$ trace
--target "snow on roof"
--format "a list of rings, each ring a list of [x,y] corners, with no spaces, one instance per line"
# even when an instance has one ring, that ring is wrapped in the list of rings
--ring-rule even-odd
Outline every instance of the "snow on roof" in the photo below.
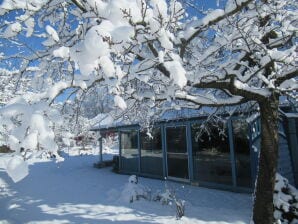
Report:
[[[197,118],[203,118],[215,112],[217,108],[207,107],[203,107],[199,109],[182,108],[180,109],[169,109],[162,113],[158,119],[154,120],[156,122],[168,122],[178,120],[183,120]],[[97,122],[91,122],[95,124],[91,129],[92,130],[115,128],[123,126],[137,125],[141,122],[137,118],[133,121],[125,120],[124,117],[119,117],[115,120],[111,114],[99,114],[96,118],[92,119]],[[253,113],[245,119],[249,123],[255,120],[259,115],[259,113]],[[298,118],[298,113],[296,112],[287,113],[283,112],[286,117],[293,118]],[[229,108],[231,109],[226,108],[226,113],[232,114],[236,111],[234,106]],[[283,102],[282,106],[284,107],[285,103]],[[241,110],[237,112],[241,112]]]
[[[201,110],[196,109],[182,108],[179,110],[175,109],[171,109],[164,112],[161,115],[155,122],[165,122],[177,120],[188,119],[194,118],[205,117],[215,111],[215,109],[213,108],[206,107],[203,109],[199,109]],[[101,114],[92,120],[95,125],[90,129],[93,130],[104,129],[120,127],[120,126],[137,125],[140,123],[137,119],[133,121],[125,120],[123,118],[119,118],[115,120],[113,118],[110,114]]]
[[[197,117],[204,117],[209,114],[210,114],[216,110],[213,108],[206,107],[206,108],[198,110],[196,109],[183,108],[179,110],[171,109],[173,110],[168,110],[162,114],[162,115],[159,120],[160,121],[167,121],[181,119],[187,119]]]
[[[92,128],[90,129],[92,130],[99,129],[97,128],[105,127],[114,126],[115,122],[113,118],[110,114],[106,113],[108,114],[99,114],[94,118],[90,122],[94,124]]]

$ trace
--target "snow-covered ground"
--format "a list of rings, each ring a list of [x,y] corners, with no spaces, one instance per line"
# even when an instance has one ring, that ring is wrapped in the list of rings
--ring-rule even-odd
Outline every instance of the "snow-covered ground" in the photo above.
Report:
[[[59,163],[52,161],[42,162],[30,161],[35,164],[29,166],[30,174],[20,182],[14,183],[4,170],[5,163],[11,155],[7,154],[0,154],[0,224],[22,224],[48,223],[61,224],[76,223],[80,224],[87,223],[125,223],[129,224],[138,223],[159,223],[224,224],[240,224],[249,223],[252,203],[251,195],[228,192],[185,185],[179,183],[167,182],[168,187],[176,190],[177,197],[186,201],[185,208],[185,216],[177,221],[175,217],[175,206],[163,205],[159,202],[142,200],[131,203],[125,201],[121,195],[129,176],[112,173],[110,167],[102,169],[93,168],[93,163],[98,162],[98,156],[92,155],[64,155],[66,161]],[[165,190],[165,181],[146,178],[139,178],[139,183],[151,189],[151,193]]]

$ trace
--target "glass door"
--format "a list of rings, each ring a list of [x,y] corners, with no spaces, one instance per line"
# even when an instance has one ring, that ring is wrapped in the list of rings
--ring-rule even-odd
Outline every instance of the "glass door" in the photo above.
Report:
[[[121,130],[120,133],[121,151],[120,166],[120,170],[126,172],[130,172],[137,173],[139,170],[138,165],[139,161],[138,140],[138,132],[135,130]]]
[[[187,143],[186,132],[186,126],[177,126],[175,127],[168,127],[166,128],[167,162],[167,173],[169,178],[173,178],[184,179],[189,180],[188,161]]]

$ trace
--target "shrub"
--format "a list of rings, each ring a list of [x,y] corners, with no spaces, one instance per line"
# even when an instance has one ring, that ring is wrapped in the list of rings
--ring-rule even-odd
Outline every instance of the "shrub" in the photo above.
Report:
[[[1,146],[0,147],[0,153],[6,153],[13,152],[8,146],[4,145],[3,145]]]
[[[154,201],[159,201],[164,205],[171,205],[174,203],[176,207],[176,219],[180,219],[183,215],[184,217],[185,207],[185,201],[177,198],[176,193],[177,192],[173,189],[170,189],[167,184],[167,182],[165,182],[165,191],[163,192],[158,192],[153,198]]]
[[[277,223],[290,224],[297,224],[298,222],[298,191],[294,187],[289,184],[287,179],[283,177],[279,174],[277,174],[276,177],[275,189],[274,194],[274,217],[277,221]]]
[[[128,180],[128,182],[125,186],[121,194],[121,197],[122,199],[131,203],[134,201],[138,200],[141,198],[148,200],[151,200],[151,190],[148,188],[138,183],[138,177],[135,175],[131,175]]]

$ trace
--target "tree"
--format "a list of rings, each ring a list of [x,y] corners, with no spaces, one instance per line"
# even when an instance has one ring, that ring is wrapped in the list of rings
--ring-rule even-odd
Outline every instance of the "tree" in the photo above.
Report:
[[[18,76],[17,72],[13,71],[9,71],[5,69],[0,69],[0,78],[1,82],[0,87],[0,108],[3,107],[8,104],[9,101],[14,97],[22,95],[28,88],[28,80],[25,80]],[[4,124],[6,123],[2,121],[0,123],[2,124],[0,127],[0,135],[1,141],[2,139],[1,144],[2,144],[8,139],[7,130],[8,127]]]
[[[0,77],[1,81],[0,88],[0,106],[7,104],[13,97],[22,95],[25,91],[26,92],[29,86],[28,84],[28,80],[23,80],[18,76],[17,72],[11,71],[9,71],[5,69],[0,69]]]
[[[197,108],[203,105],[215,107],[231,106],[253,101],[258,104],[261,122],[261,145],[258,176],[256,185],[253,221],[257,224],[273,224],[273,194],[278,154],[278,113],[279,97],[285,95],[297,99],[296,91],[298,87],[297,80],[297,2],[288,0],[227,0],[224,9],[206,10],[203,15],[196,15],[197,11],[188,13],[186,7],[193,4],[182,4],[175,0],[133,0],[91,0],[85,1],[75,0],[63,1],[59,0],[42,2],[34,0],[24,2],[17,0],[6,0],[2,2],[1,41],[14,49],[5,50],[1,60],[1,66],[17,67],[20,74],[32,80],[32,93],[38,93],[36,100],[50,106],[59,94],[63,93],[71,96],[80,94],[96,87],[105,87],[114,99],[114,104],[126,113],[141,113],[145,120],[156,112],[171,107]],[[27,99],[27,103],[34,106],[37,101]],[[29,39],[35,40],[36,44],[29,43]]]

